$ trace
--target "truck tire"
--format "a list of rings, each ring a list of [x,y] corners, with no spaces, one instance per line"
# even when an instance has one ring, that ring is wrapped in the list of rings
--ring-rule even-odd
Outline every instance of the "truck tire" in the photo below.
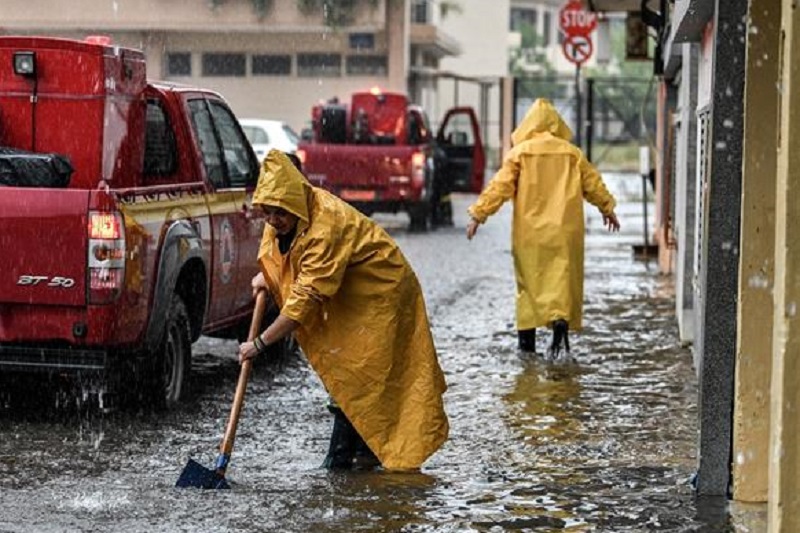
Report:
[[[430,202],[426,200],[424,201],[416,202],[407,208],[410,220],[409,229],[410,232],[426,232],[428,228],[428,221],[430,214]]]
[[[173,408],[188,396],[189,388],[189,378],[191,366],[191,341],[188,311],[185,304],[180,296],[173,294],[167,313],[162,340],[157,350],[144,359],[145,370],[143,374],[146,382],[144,388],[149,396],[142,399],[158,410],[168,410]]]

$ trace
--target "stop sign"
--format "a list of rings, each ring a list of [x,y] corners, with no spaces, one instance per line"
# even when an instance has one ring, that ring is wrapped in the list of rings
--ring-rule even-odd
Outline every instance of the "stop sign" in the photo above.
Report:
[[[584,10],[581,0],[569,0],[562,8],[559,13],[560,19],[560,28],[568,37],[576,35],[587,36],[597,27],[597,18],[595,13]]]

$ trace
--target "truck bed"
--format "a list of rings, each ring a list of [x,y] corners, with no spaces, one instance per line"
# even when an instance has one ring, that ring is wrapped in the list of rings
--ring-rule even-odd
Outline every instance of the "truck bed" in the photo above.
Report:
[[[309,143],[300,145],[299,149],[304,152],[303,168],[306,175],[313,184],[329,190],[346,201],[359,202],[378,202],[415,200],[419,198],[424,182],[415,182],[412,175],[412,159],[415,153],[422,153],[422,147],[414,146],[354,145]]]

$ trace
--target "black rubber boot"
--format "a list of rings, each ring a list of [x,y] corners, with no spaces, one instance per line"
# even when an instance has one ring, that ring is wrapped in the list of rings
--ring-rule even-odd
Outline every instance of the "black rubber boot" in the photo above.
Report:
[[[447,196],[442,199],[440,206],[440,215],[439,226],[450,227],[454,226],[453,217],[452,201],[451,201],[449,193]]]
[[[568,334],[568,322],[563,319],[558,319],[553,322],[552,325],[553,332],[552,341],[549,351],[550,358],[554,359],[558,357],[564,348],[567,353],[570,352]]]
[[[353,467],[358,470],[369,470],[381,466],[380,460],[378,459],[360,436],[358,436],[358,442],[353,463]]]
[[[354,459],[360,439],[355,429],[340,409],[336,407],[328,407],[334,414],[334,422],[330,440],[328,453],[322,464],[322,468],[346,470],[352,469]]]
[[[536,344],[536,328],[531,328],[533,329],[518,330],[518,346],[520,350],[527,352],[535,352]]]

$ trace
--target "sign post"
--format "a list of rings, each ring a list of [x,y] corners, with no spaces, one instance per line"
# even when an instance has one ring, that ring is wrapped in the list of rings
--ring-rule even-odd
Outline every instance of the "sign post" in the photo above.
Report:
[[[595,13],[584,10],[580,0],[569,0],[561,9],[559,13],[559,20],[560,28],[565,37],[562,44],[562,49],[566,58],[576,65],[575,84],[576,139],[577,146],[582,146],[581,137],[583,126],[580,87],[580,66],[589,59],[593,52],[593,45],[590,35],[597,25],[597,18]]]

